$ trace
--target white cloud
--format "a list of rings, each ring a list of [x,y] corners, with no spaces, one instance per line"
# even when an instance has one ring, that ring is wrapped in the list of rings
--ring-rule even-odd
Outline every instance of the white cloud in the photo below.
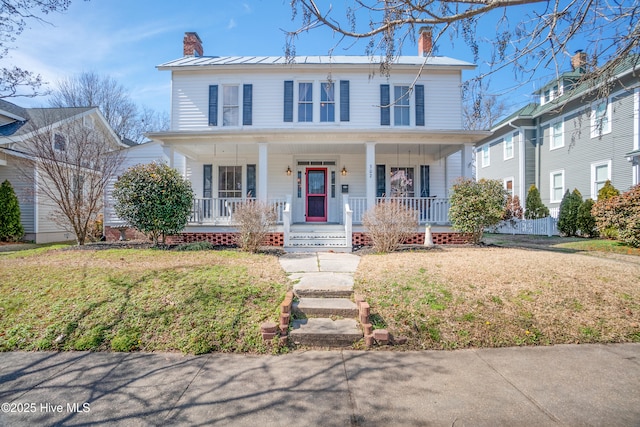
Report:
[[[235,19],[231,18],[227,26],[227,29],[232,29],[236,27],[237,25]]]

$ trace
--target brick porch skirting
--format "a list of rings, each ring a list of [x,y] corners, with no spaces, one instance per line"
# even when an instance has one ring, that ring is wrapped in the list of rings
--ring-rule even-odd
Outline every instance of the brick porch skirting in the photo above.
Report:
[[[200,242],[208,242],[216,246],[231,246],[235,245],[237,233],[231,232],[188,232],[166,237],[167,244],[182,244]],[[471,236],[466,234],[453,232],[433,232],[432,236],[434,244],[438,245],[457,244],[467,244],[471,242]],[[284,247],[284,234],[280,232],[269,233],[265,243],[266,246],[273,246]],[[352,237],[352,246],[370,246],[371,243],[365,232],[353,232]],[[424,232],[417,232],[408,239],[403,242],[406,244],[424,245]],[[108,241],[117,241],[120,237],[120,230],[109,227],[105,227],[105,234]],[[148,237],[134,229],[127,229],[125,234],[128,239],[145,239]]]

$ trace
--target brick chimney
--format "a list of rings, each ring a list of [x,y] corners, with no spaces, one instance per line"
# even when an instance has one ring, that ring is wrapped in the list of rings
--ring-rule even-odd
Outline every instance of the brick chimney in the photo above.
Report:
[[[421,27],[419,31],[418,50],[418,55],[425,57],[431,55],[433,46],[432,43],[432,27]]]
[[[573,71],[577,71],[583,73],[586,71],[587,54],[581,50],[577,50],[574,54],[571,59],[571,63]]]
[[[183,40],[184,52],[184,56],[203,56],[203,49],[201,40],[196,32],[186,32]]]

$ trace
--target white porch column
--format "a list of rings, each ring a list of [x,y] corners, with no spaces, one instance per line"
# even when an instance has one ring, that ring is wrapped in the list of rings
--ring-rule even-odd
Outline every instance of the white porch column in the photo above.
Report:
[[[267,191],[268,169],[268,148],[267,143],[258,143],[258,161],[257,194],[256,196],[258,200],[265,202],[267,201]]]
[[[462,148],[461,153],[461,169],[460,176],[467,178],[473,178],[473,167],[472,169],[473,161],[473,144],[469,143],[465,143]]]
[[[376,192],[375,173],[376,169],[375,160],[375,142],[368,142],[364,145],[366,145],[366,189],[367,209],[372,208],[375,204]]]
[[[169,167],[174,167],[174,152],[173,147],[169,146],[163,145],[162,148],[165,159],[164,159]]]

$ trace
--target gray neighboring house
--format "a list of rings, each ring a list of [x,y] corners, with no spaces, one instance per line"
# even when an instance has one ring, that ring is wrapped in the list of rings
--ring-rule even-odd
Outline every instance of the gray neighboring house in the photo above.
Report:
[[[608,179],[620,192],[640,183],[640,57],[632,56],[619,66],[612,81],[612,87],[607,97],[598,96],[601,85],[583,80],[586,55],[579,50],[572,59],[572,71],[565,73],[536,92],[539,102],[527,105],[504,119],[491,129],[493,135],[476,143],[476,178],[497,179],[502,180],[506,189],[519,197],[524,208],[528,189],[533,183],[538,187],[543,203],[553,211],[558,208],[565,191],[577,188],[585,199],[590,197],[596,201],[598,191]]]
[[[72,231],[59,225],[55,218],[56,206],[39,192],[39,187],[46,178],[35,168],[27,170],[21,164],[20,159],[30,158],[28,146],[35,134],[50,132],[51,142],[54,147],[60,145],[62,150],[66,147],[64,131],[64,125],[69,123],[90,127],[102,127],[109,136],[109,143],[116,149],[127,147],[113,131],[97,107],[60,108],[23,108],[0,98],[0,183],[7,179],[11,183],[18,198],[21,211],[21,221],[25,232],[24,239],[40,243],[74,240],[75,236]]]

